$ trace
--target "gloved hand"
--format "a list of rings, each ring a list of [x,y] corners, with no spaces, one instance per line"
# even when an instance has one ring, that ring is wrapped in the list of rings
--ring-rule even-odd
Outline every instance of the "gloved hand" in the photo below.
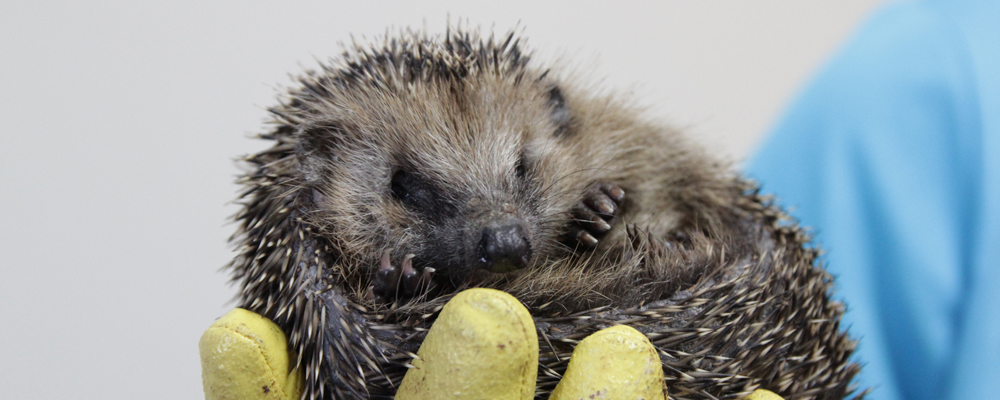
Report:
[[[491,289],[471,289],[458,294],[446,305],[424,341],[413,364],[416,368],[407,373],[396,396],[397,400],[472,399],[533,399],[538,359],[537,335],[531,318],[524,306],[509,294]],[[204,388],[207,400],[238,399],[265,399],[298,400],[302,389],[303,376],[291,368],[285,335],[274,323],[256,314],[242,309],[235,309],[212,325],[204,334],[200,343]],[[550,398],[556,400],[585,398],[600,393],[607,399],[666,399],[666,389],[658,354],[643,334],[627,326],[616,326],[596,332],[580,342],[574,352],[567,370]],[[783,400],[778,395],[759,389],[746,399],[753,400]]]
[[[304,376],[291,368],[294,359],[288,352],[286,336],[280,328],[270,320],[248,310],[238,308],[231,311],[211,325],[202,336],[199,345],[202,368],[203,385],[206,400],[245,399],[300,400]]]

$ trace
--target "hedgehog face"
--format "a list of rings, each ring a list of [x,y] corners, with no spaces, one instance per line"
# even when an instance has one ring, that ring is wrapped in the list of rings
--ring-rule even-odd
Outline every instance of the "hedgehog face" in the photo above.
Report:
[[[550,159],[560,155],[561,137],[568,128],[569,112],[560,90],[549,84],[516,82],[511,77],[487,76],[467,78],[462,84],[433,82],[374,91],[369,88],[340,87],[301,132],[297,152],[304,181],[314,189],[312,221],[339,241],[337,247],[360,254],[344,254],[374,261],[388,248],[396,259],[412,252],[415,265],[433,267],[442,275],[462,278],[475,271],[505,272],[530,266],[565,248],[558,243],[570,207],[557,192],[567,190],[555,182],[566,169]]]

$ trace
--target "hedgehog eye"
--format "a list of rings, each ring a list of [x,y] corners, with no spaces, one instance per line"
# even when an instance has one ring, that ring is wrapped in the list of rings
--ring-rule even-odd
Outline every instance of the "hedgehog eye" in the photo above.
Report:
[[[431,200],[431,192],[427,186],[415,176],[404,171],[400,170],[393,174],[390,186],[392,197],[401,202],[411,207],[426,207],[430,206]]]
[[[391,191],[392,197],[405,203],[412,199],[409,191],[406,186],[406,182],[408,178],[407,174],[403,171],[398,171],[393,176],[391,182]]]

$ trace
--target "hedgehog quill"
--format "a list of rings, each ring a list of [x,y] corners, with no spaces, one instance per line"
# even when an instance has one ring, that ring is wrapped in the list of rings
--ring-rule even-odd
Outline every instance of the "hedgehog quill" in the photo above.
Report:
[[[546,399],[565,369],[575,343],[601,328],[625,323],[644,333],[660,352],[672,399],[731,399],[763,387],[791,399],[842,399],[854,391],[849,383],[860,367],[847,360],[856,345],[838,326],[844,307],[830,299],[832,280],[816,263],[817,253],[804,233],[750,183],[676,131],[647,120],[620,97],[589,94],[583,86],[531,61],[516,35],[482,37],[476,32],[451,29],[441,37],[408,31],[371,45],[355,45],[339,58],[303,75],[272,110],[273,126],[262,137],[274,146],[246,158],[235,257],[229,269],[241,287],[240,306],[271,318],[286,332],[297,363],[306,375],[306,399],[390,399],[439,309],[454,294],[468,287],[491,287],[511,293],[529,308],[538,329],[541,351],[536,398]]]

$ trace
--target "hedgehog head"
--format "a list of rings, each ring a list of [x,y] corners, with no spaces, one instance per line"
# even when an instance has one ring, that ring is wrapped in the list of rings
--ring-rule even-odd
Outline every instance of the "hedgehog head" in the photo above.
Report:
[[[375,260],[388,248],[397,258],[412,252],[415,264],[434,267],[441,275],[464,278],[479,271],[503,272],[527,267],[550,255],[569,250],[558,241],[572,205],[563,192],[582,189],[561,184],[563,175],[583,173],[580,169],[566,168],[566,159],[571,157],[565,137],[571,128],[570,108],[558,83],[545,72],[530,69],[517,41],[508,36],[505,41],[483,40],[467,33],[453,34],[441,41],[413,35],[387,41],[380,47],[354,50],[322,74],[310,74],[300,80],[303,86],[282,106],[272,110],[296,144],[294,150],[309,212],[306,219],[332,239],[343,257]]]

